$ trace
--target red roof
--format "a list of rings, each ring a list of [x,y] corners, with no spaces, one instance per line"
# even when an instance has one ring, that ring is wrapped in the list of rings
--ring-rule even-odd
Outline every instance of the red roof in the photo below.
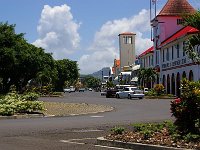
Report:
[[[199,32],[199,30],[190,26],[186,26],[188,27],[185,27],[180,30],[174,34],[170,37],[163,41],[159,46],[160,47],[175,40],[184,36],[188,34],[193,34]]]
[[[161,16],[180,16],[184,14],[191,14],[196,12],[196,10],[189,4],[187,0],[168,0],[167,2],[158,15]]]
[[[153,53],[154,47],[153,46],[151,47],[138,56],[139,57],[141,57],[149,53]]]
[[[116,66],[117,67],[121,66],[120,65],[120,60],[118,59],[119,60],[115,60]]]

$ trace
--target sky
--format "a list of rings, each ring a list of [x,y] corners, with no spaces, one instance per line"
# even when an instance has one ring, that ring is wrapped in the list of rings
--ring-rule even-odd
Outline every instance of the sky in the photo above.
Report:
[[[0,0],[0,22],[11,24],[16,24],[16,33],[25,33],[25,39],[30,43],[34,44],[35,46],[44,48],[45,52],[53,54],[54,59],[69,59],[77,62],[81,74],[89,74],[97,71],[105,67],[112,67],[115,59],[119,59],[119,41],[118,34],[125,32],[131,32],[136,33],[136,55],[138,55],[153,45],[152,41],[150,39],[151,35],[150,30],[151,30],[150,23],[150,0]],[[157,11],[158,13],[167,1],[168,0],[157,0]],[[196,9],[200,8],[200,0],[189,0],[190,4]]]

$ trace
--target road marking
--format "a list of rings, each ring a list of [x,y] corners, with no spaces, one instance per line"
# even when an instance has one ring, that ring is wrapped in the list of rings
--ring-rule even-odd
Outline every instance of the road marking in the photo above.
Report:
[[[110,149],[125,150],[130,150],[132,149],[127,149],[115,147],[104,146],[100,145],[93,145],[96,147],[100,147]]]
[[[64,140],[60,140],[60,142],[74,144],[78,144],[81,145],[86,144],[88,143],[75,142],[76,141],[88,140],[93,139],[97,139],[95,138],[84,138],[80,139],[74,139]]]
[[[68,140],[67,140],[60,140],[60,142],[73,144],[77,144],[82,145],[86,143],[73,142]]]
[[[81,133],[86,132],[102,132],[103,130],[92,129],[90,130],[74,130],[71,132],[76,132],[80,133],[81,131]]]
[[[95,118],[100,118],[105,116],[89,116]]]

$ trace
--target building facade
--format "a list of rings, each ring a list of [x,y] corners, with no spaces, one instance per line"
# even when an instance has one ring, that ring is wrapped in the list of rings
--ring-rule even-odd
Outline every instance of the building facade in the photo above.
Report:
[[[184,14],[191,14],[197,11],[189,4],[187,0],[168,0],[167,2],[158,15],[153,19],[151,23],[153,30],[153,35],[154,57],[154,68],[158,69],[159,79],[159,83],[161,83],[165,86],[166,93],[175,95],[180,96],[180,83],[182,78],[186,77],[187,79],[196,81],[200,79],[200,69],[197,63],[191,61],[185,53],[184,48],[184,42],[191,34],[195,34],[198,30],[194,28],[190,27],[185,27],[181,25],[182,20],[181,16]]]

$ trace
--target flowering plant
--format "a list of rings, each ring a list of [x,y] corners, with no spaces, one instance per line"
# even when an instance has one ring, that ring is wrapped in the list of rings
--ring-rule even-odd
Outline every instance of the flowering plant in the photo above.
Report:
[[[183,134],[191,133],[195,133],[200,132],[200,88],[200,82],[190,82],[189,80],[183,79],[181,85],[181,97],[171,101],[171,108],[172,116],[174,116],[176,120],[175,121],[176,126],[177,124],[177,129]]]
[[[156,84],[154,88],[155,91],[157,95],[158,96],[164,93],[164,86],[161,84]]]

